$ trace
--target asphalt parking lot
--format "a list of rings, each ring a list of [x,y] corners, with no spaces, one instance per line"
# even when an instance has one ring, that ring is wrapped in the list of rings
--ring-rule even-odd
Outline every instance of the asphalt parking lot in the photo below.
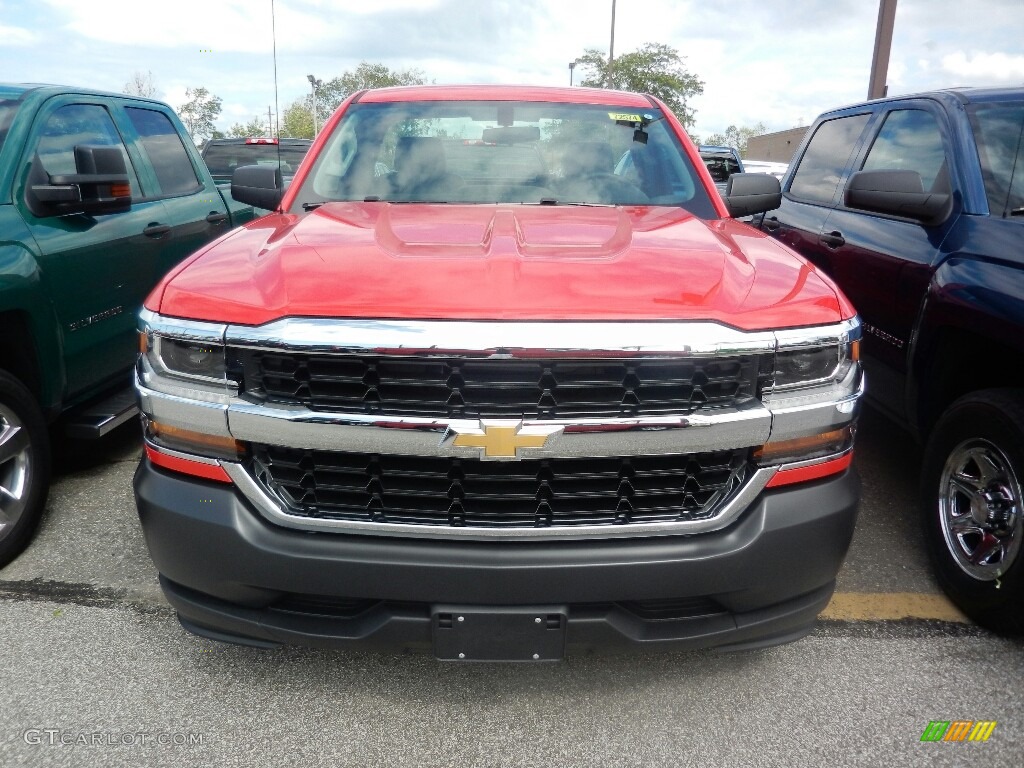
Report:
[[[941,596],[930,574],[913,513],[917,455],[913,442],[868,410],[863,419],[856,461],[865,483],[860,519],[835,598],[814,634],[796,643],[763,651],[729,655],[702,652],[573,658],[556,665],[451,665],[427,657],[285,649],[262,651],[219,644],[185,634],[162,598],[137,523],[130,483],[140,452],[136,425],[127,426],[97,447],[63,458],[39,536],[24,554],[0,574],[0,765],[409,765],[877,765],[895,760],[910,765],[1019,765],[1024,746],[1024,643],[997,637],[972,625]],[[935,720],[995,721],[996,727],[985,743],[922,743],[921,734]]]

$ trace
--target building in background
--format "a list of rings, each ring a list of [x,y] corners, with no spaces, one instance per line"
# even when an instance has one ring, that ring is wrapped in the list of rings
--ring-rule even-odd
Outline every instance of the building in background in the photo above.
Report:
[[[808,128],[804,126],[778,132],[751,137],[748,141],[745,160],[758,160],[789,164]]]

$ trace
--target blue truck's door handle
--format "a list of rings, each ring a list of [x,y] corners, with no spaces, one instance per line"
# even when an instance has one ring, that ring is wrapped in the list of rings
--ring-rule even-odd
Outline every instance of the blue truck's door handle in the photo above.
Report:
[[[820,242],[827,247],[836,249],[844,245],[846,241],[840,232],[834,231],[830,233],[822,234],[819,238]]]
[[[148,237],[160,237],[171,231],[171,226],[167,224],[151,223],[143,230],[143,234]]]

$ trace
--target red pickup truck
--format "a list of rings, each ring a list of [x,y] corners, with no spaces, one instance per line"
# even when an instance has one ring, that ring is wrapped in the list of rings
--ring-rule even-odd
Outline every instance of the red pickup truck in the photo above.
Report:
[[[356,644],[425,650],[450,660],[552,660],[580,650],[615,646],[761,648],[809,633],[831,595],[854,528],[860,485],[851,464],[855,423],[863,382],[859,360],[860,322],[848,301],[823,274],[777,241],[735,220],[779,205],[779,181],[767,175],[736,174],[721,197],[679,121],[656,98],[610,90],[435,85],[355,93],[333,116],[285,193],[277,167],[242,167],[233,174],[233,197],[274,212],[191,256],[151,293],[140,316],[141,348],[136,377],[147,442],[134,484],[142,527],[166,595],[186,628],[206,637],[259,646]]]

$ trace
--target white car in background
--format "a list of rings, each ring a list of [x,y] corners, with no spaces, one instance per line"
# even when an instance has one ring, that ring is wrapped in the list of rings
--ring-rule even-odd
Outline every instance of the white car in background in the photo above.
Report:
[[[743,160],[745,172],[750,173],[766,173],[775,176],[781,180],[788,169],[788,164],[775,162],[752,160]]]

